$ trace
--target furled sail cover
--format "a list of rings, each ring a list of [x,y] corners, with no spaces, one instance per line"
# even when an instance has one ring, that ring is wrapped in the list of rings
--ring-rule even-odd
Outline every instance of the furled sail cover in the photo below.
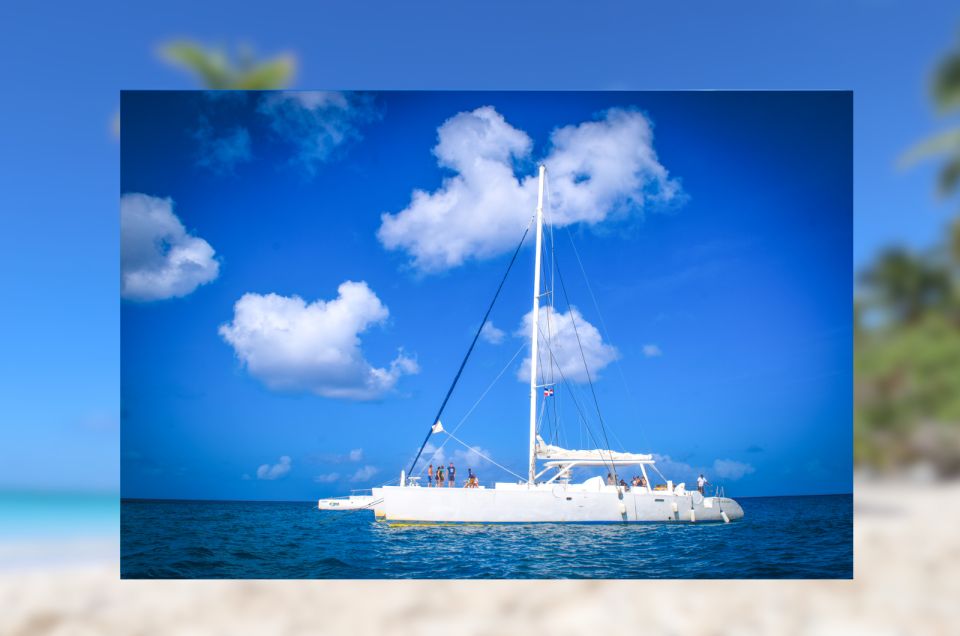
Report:
[[[592,460],[609,461],[613,460],[622,461],[647,461],[652,460],[652,455],[646,454],[629,453],[598,449],[590,450],[575,450],[567,449],[557,446],[546,444],[541,437],[537,436],[536,454],[538,459],[553,460]]]

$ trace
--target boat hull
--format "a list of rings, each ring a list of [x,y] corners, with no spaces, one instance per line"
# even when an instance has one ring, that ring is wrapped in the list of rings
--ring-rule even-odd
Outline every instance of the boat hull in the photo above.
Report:
[[[393,523],[589,523],[660,522],[716,522],[733,521],[743,517],[743,510],[735,500],[723,497],[703,497],[696,493],[672,494],[657,492],[626,492],[621,495],[613,487],[600,491],[586,491],[561,485],[539,485],[533,488],[523,486],[490,489],[385,487],[374,489],[373,499],[377,502],[372,506],[377,519]]]
[[[318,500],[318,509],[323,510],[341,510],[345,511],[350,510],[373,509],[372,507],[375,501],[374,497],[370,495],[352,495],[348,497],[327,498]]]

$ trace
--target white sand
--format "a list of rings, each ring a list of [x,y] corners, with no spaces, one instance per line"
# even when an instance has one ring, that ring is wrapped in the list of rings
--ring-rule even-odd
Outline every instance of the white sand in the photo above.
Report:
[[[514,581],[382,581],[360,582],[322,581],[120,581],[116,563],[107,562],[8,569],[0,574],[0,634],[302,634],[329,633],[356,636],[387,634],[498,635],[533,629],[550,636],[597,633],[600,628],[635,633],[698,634],[957,634],[960,624],[960,533],[959,484],[903,485],[858,481],[856,486],[855,581]]]

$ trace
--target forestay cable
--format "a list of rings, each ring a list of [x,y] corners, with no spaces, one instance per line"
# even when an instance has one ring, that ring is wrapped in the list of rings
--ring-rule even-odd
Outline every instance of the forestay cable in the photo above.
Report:
[[[500,293],[528,233],[530,228],[529,222],[512,257],[507,269],[487,310],[481,322],[447,393],[436,415],[431,422],[428,432],[407,473],[412,474],[417,462],[433,432],[433,427],[440,419],[450,397],[455,388],[485,324]]]

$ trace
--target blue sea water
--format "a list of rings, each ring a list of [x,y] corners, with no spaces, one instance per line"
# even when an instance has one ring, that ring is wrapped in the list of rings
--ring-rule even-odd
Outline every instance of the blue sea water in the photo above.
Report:
[[[852,495],[746,498],[740,500],[746,518],[729,524],[652,524],[576,525],[547,524],[420,526],[394,527],[374,520],[370,511],[341,512],[319,511],[313,502],[249,502],[124,500],[121,505],[121,577],[126,578],[328,578],[345,579],[404,578],[852,578]]]

